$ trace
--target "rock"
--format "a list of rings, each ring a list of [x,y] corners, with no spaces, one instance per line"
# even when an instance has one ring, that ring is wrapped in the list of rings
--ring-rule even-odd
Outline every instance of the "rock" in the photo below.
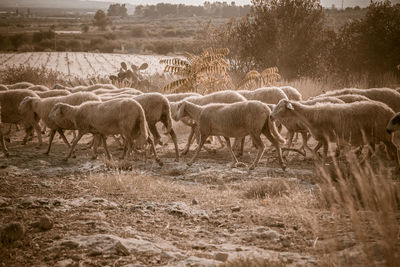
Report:
[[[216,253],[214,256],[214,258],[215,260],[224,262],[228,259],[229,255],[230,254],[224,253],[219,252],[220,253]]]
[[[195,205],[196,205],[200,202],[196,201],[198,200],[194,198],[193,200],[192,198],[192,204]]]
[[[44,231],[52,229],[54,224],[52,220],[47,216],[44,216],[40,218],[38,222],[35,223],[35,226],[39,228]]]
[[[64,240],[66,241],[62,241],[60,245],[71,249],[76,248],[80,247],[79,246],[79,243],[71,240]]]
[[[66,260],[58,261],[55,265],[55,267],[79,267],[82,265],[77,262],[73,262],[75,261],[71,259],[64,259]]]
[[[289,247],[291,244],[290,240],[286,238],[281,241],[283,247]]]
[[[25,231],[24,227],[21,223],[17,222],[12,222],[10,223],[5,225],[1,228],[0,233],[0,239],[1,243],[6,244],[22,239],[24,237]]]
[[[10,199],[3,197],[0,196],[0,207],[4,207],[9,205],[10,201]]]
[[[186,203],[182,202],[172,202],[166,209],[169,213],[184,217],[189,217],[191,214],[190,209],[191,208],[187,206]]]
[[[114,245],[114,248],[117,254],[122,256],[126,256],[130,255],[129,249],[125,246],[119,241]]]
[[[237,206],[233,207],[231,207],[231,211],[234,212],[239,212],[241,209],[241,207]]]

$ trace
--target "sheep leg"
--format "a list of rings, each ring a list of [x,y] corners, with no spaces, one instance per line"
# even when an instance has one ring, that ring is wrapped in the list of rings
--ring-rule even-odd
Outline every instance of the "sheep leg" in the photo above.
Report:
[[[257,165],[264,152],[264,145],[262,141],[261,140],[260,136],[259,136],[252,134],[251,137],[253,143],[256,147],[258,151],[257,155],[255,159],[251,165],[250,164],[249,170],[253,170]],[[268,137],[267,137],[268,139],[270,138]],[[273,139],[274,141],[274,138]]]
[[[45,155],[49,155],[50,150],[51,148],[52,142],[54,138],[56,131],[57,130],[51,129],[49,140],[48,147],[46,151],[47,152],[44,152]],[[70,147],[69,144],[68,147]]]
[[[189,166],[191,166],[193,164],[197,157],[200,151],[204,144],[207,139],[208,136],[206,135],[200,135],[200,143],[197,148],[194,155],[191,160],[186,164]]]
[[[36,132],[39,142],[38,146],[36,147],[40,147],[41,146],[43,142],[42,141],[42,136],[40,127],[38,123],[34,123],[33,126]]]
[[[156,146],[158,144],[163,145],[160,142],[161,137],[155,125],[156,124],[148,124],[151,134],[152,133],[154,140],[155,141],[153,141]]]
[[[306,132],[301,132],[302,138],[303,143],[301,148],[304,152],[304,157],[306,157],[306,147],[310,152],[311,148],[307,145],[308,137],[308,133]]]
[[[293,138],[295,134],[295,132],[291,130],[288,130],[288,138],[287,136],[288,143],[287,148],[291,148],[292,142],[293,142]],[[289,150],[288,150],[284,152],[283,153],[283,157],[285,157],[285,158],[289,156]]]
[[[221,146],[217,149],[223,149],[225,146],[223,142],[224,141],[222,141],[220,136],[217,136],[217,139],[220,145]]]
[[[69,149],[70,145],[68,141],[63,132],[63,130],[57,130],[57,131],[60,135],[65,144],[68,146]]]
[[[183,151],[182,150],[182,155],[186,155],[188,152],[191,145],[193,141],[193,136],[195,132],[194,126],[192,127],[191,128],[190,134],[189,134],[187,143]]]
[[[6,158],[7,157],[9,156],[8,150],[5,143],[4,137],[2,131],[2,126],[0,123],[0,142],[1,148]]]
[[[241,156],[239,157],[243,156],[244,151],[245,137],[244,137],[242,138],[241,139],[240,150],[238,156]]]
[[[93,153],[91,159],[93,160],[97,159],[97,150],[99,143],[100,139],[99,141],[99,136],[97,135],[93,135],[92,143],[93,149]]]
[[[224,136],[227,146],[232,158],[233,162],[231,166],[232,168],[241,167],[245,167],[245,164],[244,163],[240,163],[237,159],[232,149],[229,137]]]
[[[267,129],[264,128],[263,133],[276,149],[277,154],[279,163],[283,171],[285,171],[286,167],[286,166],[283,161],[282,155],[282,151],[279,143],[276,139],[271,133],[269,128]]]
[[[151,148],[152,151],[155,157],[155,159],[160,166],[163,166],[163,164],[158,155],[155,149],[154,141],[149,137],[148,136],[147,142],[150,144]]]
[[[176,157],[175,158],[175,162],[178,162],[179,160],[179,150],[177,141],[177,137],[173,129],[171,127],[170,135],[172,139],[174,144]]]
[[[67,161],[72,155],[77,144],[84,134],[84,133],[80,131],[79,130],[78,135],[74,140],[72,145],[71,146],[70,151],[66,158],[62,159],[65,161]]]
[[[111,160],[111,157],[107,146],[106,137],[104,135],[100,135],[100,136],[102,140],[102,141],[106,154],[108,160]]]

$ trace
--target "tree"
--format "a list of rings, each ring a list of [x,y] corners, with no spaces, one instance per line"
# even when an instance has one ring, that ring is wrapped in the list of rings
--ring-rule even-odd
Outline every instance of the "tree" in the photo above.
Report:
[[[108,7],[107,15],[110,16],[118,16],[125,17],[129,14],[127,14],[127,9],[125,4],[110,4],[109,9]]]
[[[101,29],[101,30],[105,30],[105,29],[107,26],[112,24],[111,20],[110,20],[102,10],[98,10],[95,15],[94,18],[94,25],[95,25]]]
[[[324,15],[322,7],[317,0],[252,0],[253,5],[248,15],[240,21],[232,21],[221,30],[214,33],[211,41],[216,44],[221,43],[219,47],[229,47],[231,51],[230,60],[233,67],[242,72],[242,74],[254,69],[261,71],[268,67],[278,67],[283,77],[291,79],[301,76],[317,76],[321,68],[323,55],[326,51],[326,45],[329,44],[330,31],[324,28]]]
[[[392,5],[389,0],[383,2],[371,2],[371,3],[364,18],[346,24],[340,30],[334,50],[335,57],[331,58],[334,63],[334,68],[338,70],[340,75],[346,79],[350,79],[354,75],[368,75],[369,86],[376,86],[380,85],[381,75],[389,72],[397,75],[396,66],[400,61],[400,5]]]

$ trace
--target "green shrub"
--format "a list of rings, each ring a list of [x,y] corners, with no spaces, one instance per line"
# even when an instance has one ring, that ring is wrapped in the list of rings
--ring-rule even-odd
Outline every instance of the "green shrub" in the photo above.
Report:
[[[131,29],[131,36],[134,37],[146,37],[148,36],[148,32],[144,26],[136,26]]]

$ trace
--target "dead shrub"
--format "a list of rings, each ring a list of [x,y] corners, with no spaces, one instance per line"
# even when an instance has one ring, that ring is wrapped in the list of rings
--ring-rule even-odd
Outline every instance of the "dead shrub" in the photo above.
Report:
[[[261,199],[267,197],[279,197],[283,195],[287,195],[289,193],[290,187],[285,181],[274,179],[275,180],[258,182],[253,183],[247,188],[245,193],[244,194],[245,197],[251,199]]]

